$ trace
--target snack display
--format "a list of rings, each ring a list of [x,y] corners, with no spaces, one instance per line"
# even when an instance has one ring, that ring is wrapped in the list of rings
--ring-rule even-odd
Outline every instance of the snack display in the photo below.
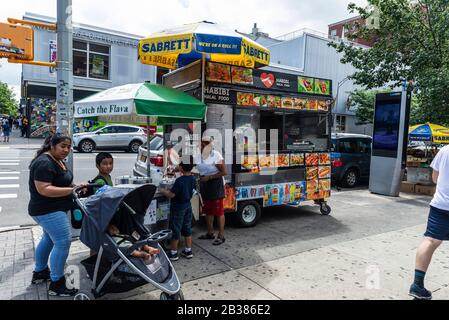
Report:
[[[319,154],[317,153],[309,153],[307,154],[306,155],[306,166],[318,166],[319,162]]]
[[[274,96],[271,95],[267,96],[268,103],[268,107],[273,108],[281,108],[282,104],[282,100],[280,96]]]
[[[327,179],[331,177],[331,167],[327,167],[329,166],[325,167],[319,167],[319,178],[322,179]]]
[[[304,154],[291,154],[290,157],[290,165],[293,166],[303,166],[305,163]]]
[[[331,189],[331,180],[329,179],[325,179],[327,180],[320,180],[319,183],[319,191],[322,192],[330,191]]]
[[[318,167],[308,167],[306,171],[307,180],[318,180],[319,172],[319,171]]]
[[[274,167],[275,163],[275,156],[273,155],[266,155],[264,156],[259,156],[259,164],[260,168],[270,168]]]
[[[293,108],[293,98],[288,97],[284,97],[283,99],[282,97],[282,108],[286,108],[289,109]]]
[[[256,106],[255,103],[254,98],[254,94],[250,93],[237,92],[237,104],[241,106]]]
[[[318,187],[319,185],[317,180],[310,180],[312,181],[307,181],[307,194],[313,194],[317,192],[318,191]]]
[[[319,156],[319,164],[322,165],[330,165],[331,163],[331,158],[329,153],[321,153]]]
[[[267,96],[263,95],[255,94],[254,97],[254,104],[257,106],[264,107],[268,107],[268,103]]]
[[[221,64],[212,63],[208,63],[206,67],[206,77],[207,81],[226,83],[231,83],[231,70],[230,66]]]
[[[314,93],[314,79],[312,78],[302,77],[298,77],[298,92],[301,93]]]
[[[243,68],[234,66],[232,68],[232,83],[235,84],[249,85],[253,85],[253,73],[252,69]]]
[[[241,165],[243,169],[252,171],[257,170],[258,170],[258,157],[256,156],[242,156],[241,163],[242,163]]]
[[[330,95],[330,81],[328,80],[315,79],[315,93],[323,95]]]
[[[317,111],[318,109],[318,101],[316,100],[308,100],[307,103],[307,108],[308,110]]]
[[[276,155],[276,163],[275,163],[277,167],[288,167],[290,164],[289,159],[289,155],[287,154],[280,154]]]
[[[328,111],[328,107],[326,101],[322,100],[318,100],[318,110],[321,111],[326,111],[326,112]]]
[[[293,101],[293,108],[299,110],[303,110],[307,108],[307,101],[306,99],[294,98]]]

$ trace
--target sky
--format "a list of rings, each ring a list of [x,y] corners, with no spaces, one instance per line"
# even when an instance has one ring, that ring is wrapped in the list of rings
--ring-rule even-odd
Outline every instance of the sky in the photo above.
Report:
[[[72,0],[73,22],[82,23],[143,36],[168,28],[185,24],[204,20],[219,23],[242,32],[250,33],[254,23],[257,23],[262,32],[268,33],[271,37],[275,37],[304,28],[308,28],[327,33],[329,24],[354,16],[347,9],[349,3],[354,2],[360,5],[366,5],[367,0],[277,0],[273,1],[261,0],[165,0],[161,1],[149,0]],[[56,17],[56,0],[16,0],[2,2],[0,13],[0,22],[6,22],[8,17],[21,19],[25,12],[29,12]],[[16,94],[20,93],[20,83],[21,65],[9,64],[6,59],[0,59],[0,80],[12,86]]]

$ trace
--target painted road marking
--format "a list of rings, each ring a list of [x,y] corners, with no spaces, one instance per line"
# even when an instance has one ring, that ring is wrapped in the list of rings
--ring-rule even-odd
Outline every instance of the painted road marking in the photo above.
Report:
[[[18,198],[18,195],[16,194],[0,194],[0,199],[13,199]]]
[[[18,184],[8,184],[6,185],[0,185],[0,189],[9,189],[18,188],[21,186]]]
[[[19,177],[0,177],[0,180],[19,180]]]

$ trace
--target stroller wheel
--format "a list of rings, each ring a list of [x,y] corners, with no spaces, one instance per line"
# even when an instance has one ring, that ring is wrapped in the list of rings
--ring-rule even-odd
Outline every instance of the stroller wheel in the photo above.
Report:
[[[74,296],[73,300],[76,301],[84,301],[95,300],[95,298],[92,293],[85,291],[80,291]]]
[[[167,300],[169,301],[184,300],[184,296],[182,291],[180,290],[177,294],[173,295],[170,295],[164,292],[161,293],[160,298],[161,301]]]

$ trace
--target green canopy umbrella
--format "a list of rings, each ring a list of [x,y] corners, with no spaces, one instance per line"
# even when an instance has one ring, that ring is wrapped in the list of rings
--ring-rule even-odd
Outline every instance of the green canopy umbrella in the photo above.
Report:
[[[186,123],[203,120],[206,113],[206,105],[195,98],[180,91],[160,85],[148,83],[132,84],[117,87],[106,90],[79,101],[75,103],[74,118],[80,118],[102,116],[114,116],[133,115],[157,117],[157,124],[161,125],[171,123]]]
[[[98,93],[75,103],[74,110],[74,117],[79,118],[109,116],[147,116],[147,124],[150,125],[150,117],[154,117],[153,123],[160,125],[174,123],[190,123],[203,120],[207,110],[207,106],[197,99],[181,91],[160,85],[148,83],[142,83],[140,84],[130,84],[109,89]],[[150,178],[150,158],[148,149],[148,175]]]

